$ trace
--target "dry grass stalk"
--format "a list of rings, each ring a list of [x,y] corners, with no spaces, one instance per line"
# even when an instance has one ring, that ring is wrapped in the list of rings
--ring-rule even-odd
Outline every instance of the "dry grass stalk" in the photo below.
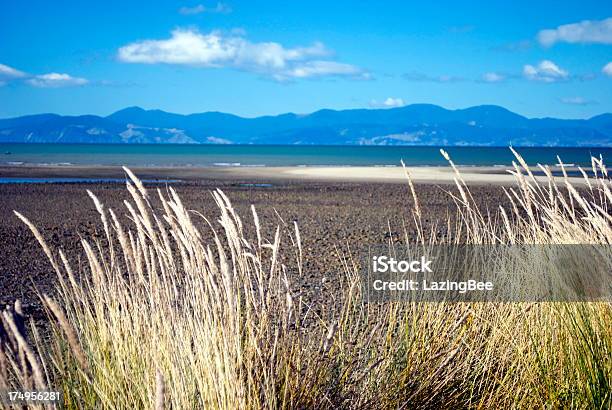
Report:
[[[156,384],[155,401],[155,405],[154,410],[164,410],[165,406],[165,384],[163,374],[158,368],[156,371]]]
[[[33,387],[42,390],[46,390],[47,386],[39,361],[35,354],[27,342],[24,334],[22,334],[15,322],[13,314],[6,309],[2,314],[5,325],[6,324],[17,342],[19,348],[24,354],[27,360],[27,364],[32,368],[32,376],[35,383]],[[24,378],[27,377],[27,367],[24,363],[22,367]]]
[[[74,356],[83,370],[87,371],[89,367],[89,363],[86,355],[82,348],[77,335],[73,327],[65,315],[61,307],[47,295],[43,295],[42,297],[46,305],[55,317],[66,337],[68,343]]]
[[[418,199],[418,196],[411,177],[409,172],[406,167],[403,160],[401,160],[401,164],[404,170],[406,178],[407,179],[410,190],[414,203],[414,211],[417,219],[421,219],[421,212]]]

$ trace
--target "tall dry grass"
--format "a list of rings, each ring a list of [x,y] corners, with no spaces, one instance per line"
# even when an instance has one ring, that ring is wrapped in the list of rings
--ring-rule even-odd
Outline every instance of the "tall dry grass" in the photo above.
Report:
[[[253,236],[221,190],[213,192],[219,213],[217,221],[209,221],[200,213],[187,210],[174,190],[150,192],[128,169],[130,201],[124,202],[129,222],[89,192],[99,213],[106,237],[96,242],[81,240],[87,263],[84,271],[77,271],[61,250],[50,249],[34,225],[18,212],[40,242],[59,278],[58,302],[43,294],[52,324],[51,341],[42,342],[34,326],[28,332],[18,306],[5,310],[0,328],[0,387],[39,389],[54,387],[62,389],[66,408],[372,408],[611,408],[612,344],[611,307],[609,302],[539,303],[364,303],[357,266],[351,255],[338,255],[345,267],[338,279],[342,297],[334,303],[305,299],[291,282],[302,274],[303,251],[297,226],[263,233],[256,210],[252,207]],[[612,241],[611,184],[602,160],[593,158],[592,175],[585,174],[585,188],[573,187],[566,177],[558,183],[547,167],[548,184],[539,184],[518,153],[515,166],[516,186],[506,190],[510,206],[494,212],[479,209],[457,168],[443,151],[456,173],[456,188],[449,192],[456,205],[459,223],[448,226],[449,234],[441,239],[423,229],[416,187],[408,180],[415,199],[412,214],[420,245],[452,243],[485,244],[545,244],[592,243],[609,245]],[[205,228],[213,232],[213,240],[206,240]]]

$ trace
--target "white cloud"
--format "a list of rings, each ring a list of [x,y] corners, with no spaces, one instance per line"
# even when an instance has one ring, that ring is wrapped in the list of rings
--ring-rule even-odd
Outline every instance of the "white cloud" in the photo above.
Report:
[[[602,69],[602,72],[608,76],[612,77],[612,62],[608,62]]]
[[[25,73],[9,66],[2,64],[0,64],[0,80],[4,81],[9,80],[21,78],[25,77],[26,75]]]
[[[401,107],[405,105],[404,99],[400,98],[389,97],[382,101],[372,100],[368,103],[370,107],[381,108],[392,108]]]
[[[184,65],[200,67],[230,67],[268,75],[277,80],[282,81],[293,78],[303,78],[327,76],[343,76],[359,78],[367,78],[368,74],[357,66],[323,59],[332,53],[322,43],[318,42],[306,47],[286,48],[277,42],[268,42],[252,43],[239,34],[226,35],[216,30],[205,35],[194,29],[178,29],[171,32],[171,38],[160,40],[147,40],[135,42],[122,47],[118,51],[118,60],[129,63],[159,64],[157,63]]]
[[[577,96],[575,97],[565,97],[560,99],[561,102],[565,104],[572,105],[582,105],[580,106],[595,104],[595,101],[584,98],[584,97]]]
[[[398,98],[388,97],[383,103],[384,106],[389,107],[400,107],[405,105],[405,104],[402,98]]]
[[[55,72],[39,75],[31,75],[4,64],[0,64],[0,87],[16,81],[23,82],[35,87],[46,88],[55,88],[73,86],[79,86],[87,84],[89,81],[83,78],[70,76],[69,74],[55,73]]]
[[[224,3],[219,2],[213,7],[207,7],[202,4],[199,4],[193,7],[181,7],[178,12],[185,15],[194,15],[204,13],[224,13],[224,14],[232,12],[231,7]]]
[[[524,65],[523,72],[524,77],[533,81],[539,81],[549,83],[561,81],[568,79],[569,73],[561,68],[553,62],[549,60],[542,60],[537,66],[529,65]]]
[[[46,88],[55,88],[75,86],[79,86],[87,84],[89,82],[85,78],[73,77],[68,74],[62,73],[49,73],[47,74],[37,75],[27,80],[29,84],[35,87]]]
[[[365,76],[361,69],[353,65],[331,61],[318,60],[301,63],[286,71],[275,74],[275,78],[282,80],[288,77],[291,78],[304,78],[328,76],[352,76],[356,77]]]
[[[502,82],[506,79],[505,75],[494,72],[487,72],[482,76],[482,80],[489,83],[495,83]]]
[[[575,43],[589,43],[612,44],[612,17],[602,20],[585,20],[578,23],[568,24],[559,26],[555,29],[551,29],[541,30],[537,35],[539,43],[547,47],[551,46],[558,42]]]

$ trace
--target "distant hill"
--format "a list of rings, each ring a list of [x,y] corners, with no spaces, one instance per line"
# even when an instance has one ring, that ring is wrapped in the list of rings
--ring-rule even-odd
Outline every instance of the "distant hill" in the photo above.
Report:
[[[288,114],[248,118],[217,112],[209,112],[186,115],[170,113],[159,110],[147,110],[137,107],[129,107],[104,117],[90,115],[76,116],[62,116],[54,114],[40,114],[0,120],[0,142],[79,143],[225,143],[248,144],[322,144],[389,145],[546,146],[612,146],[612,114],[602,114],[586,120],[567,120],[551,118],[527,118],[498,106],[488,105],[452,110],[429,104],[414,104],[398,108],[384,109],[320,110],[307,115]]]

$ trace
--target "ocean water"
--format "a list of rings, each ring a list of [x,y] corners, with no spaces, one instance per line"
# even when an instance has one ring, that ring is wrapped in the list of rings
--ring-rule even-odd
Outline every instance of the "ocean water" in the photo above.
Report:
[[[267,166],[399,166],[402,159],[409,166],[443,166],[448,164],[440,153],[440,147],[376,146],[229,145],[178,145],[154,144],[134,145],[108,144],[0,144],[0,165],[94,165],[161,166],[182,166],[205,167],[242,166],[246,167]],[[590,166],[591,155],[608,159],[612,158],[612,148],[529,147],[516,149],[529,164],[558,164],[557,155],[567,164]],[[494,166],[510,165],[515,158],[510,150],[504,147],[447,147],[446,150],[456,164],[468,166]]]

